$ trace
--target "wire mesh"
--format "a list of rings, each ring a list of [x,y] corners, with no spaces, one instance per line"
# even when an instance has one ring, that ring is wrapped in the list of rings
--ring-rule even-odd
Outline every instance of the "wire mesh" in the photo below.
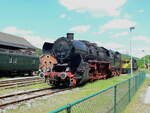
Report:
[[[130,81],[130,97],[132,98],[134,96],[135,92],[135,78],[131,78]]]
[[[112,100],[113,102],[113,88],[110,89],[100,94],[90,98],[78,104],[77,104],[71,108],[71,113],[112,113],[112,109],[113,105]]]
[[[145,73],[142,72],[135,76],[130,78],[130,79],[124,81],[109,88],[103,90],[90,96],[86,97],[75,102],[69,104],[53,111],[49,113],[121,113],[125,108],[130,101],[132,97],[133,97],[137,90],[143,82],[145,78]]]
[[[127,93],[129,93],[128,88],[128,81],[124,81],[126,82],[123,82],[117,85],[116,96],[116,104],[117,102],[116,107],[116,113],[118,113],[124,109],[129,100],[128,98],[129,94]]]

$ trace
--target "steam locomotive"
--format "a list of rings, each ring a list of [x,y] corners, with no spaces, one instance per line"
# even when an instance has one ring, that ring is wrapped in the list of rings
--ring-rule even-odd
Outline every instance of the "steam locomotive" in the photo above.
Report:
[[[87,41],[83,40],[74,40],[74,34],[72,33],[67,33],[67,37],[62,37],[58,39],[53,43],[51,43],[45,42],[42,49],[43,55],[39,58],[42,63],[40,66],[41,71],[40,75],[44,76],[45,80],[49,84],[53,86],[59,86],[74,87],[78,85],[82,84],[88,81],[93,81],[99,79],[105,79],[113,76],[117,76],[120,75],[121,70],[121,55],[120,53],[115,51],[109,50],[103,47],[98,47],[95,43],[91,43]]]

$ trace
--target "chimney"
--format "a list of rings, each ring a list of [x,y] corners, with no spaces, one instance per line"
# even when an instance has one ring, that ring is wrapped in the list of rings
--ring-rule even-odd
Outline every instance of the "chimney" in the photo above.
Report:
[[[67,33],[67,39],[70,40],[74,40],[74,33]]]

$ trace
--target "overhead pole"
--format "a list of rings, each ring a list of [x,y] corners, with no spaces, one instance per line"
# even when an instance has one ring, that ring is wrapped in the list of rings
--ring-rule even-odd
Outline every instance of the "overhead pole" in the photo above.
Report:
[[[130,59],[131,67],[130,65],[131,76],[133,76],[133,66],[132,61],[133,63],[132,50],[132,40],[131,38],[130,40]],[[135,30],[135,27],[130,27],[130,33],[131,35],[134,28]],[[132,38],[132,34],[131,37]]]
[[[148,55],[148,70],[150,67],[150,57]]]
[[[144,58],[144,70],[146,68],[146,64],[145,55]],[[146,51],[142,50],[143,54],[145,54],[145,52]]]

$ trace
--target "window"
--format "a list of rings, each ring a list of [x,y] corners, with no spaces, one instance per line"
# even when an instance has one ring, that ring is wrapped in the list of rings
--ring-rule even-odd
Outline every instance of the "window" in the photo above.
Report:
[[[9,63],[13,63],[13,59],[10,55],[9,62]]]
[[[17,64],[17,58],[14,59],[14,64]]]
[[[32,64],[36,64],[36,62],[37,61],[33,60]]]

